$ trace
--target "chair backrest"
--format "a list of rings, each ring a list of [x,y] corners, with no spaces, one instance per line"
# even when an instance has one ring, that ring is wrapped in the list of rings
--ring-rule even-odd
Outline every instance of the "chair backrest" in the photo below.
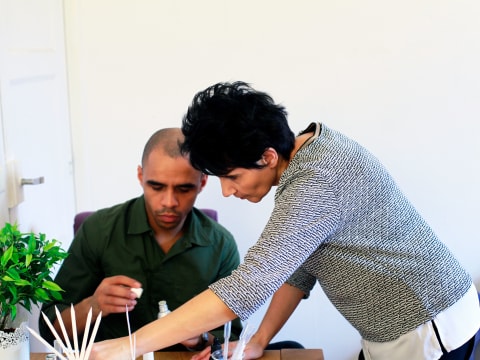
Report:
[[[218,220],[218,215],[217,211],[213,209],[203,208],[199,210],[201,210],[206,215],[212,219],[217,222]]]
[[[77,213],[74,218],[74,225],[73,223],[74,234],[76,234],[81,225],[85,219],[89,216],[95,212],[93,211],[86,211],[78,213]],[[218,221],[218,214],[216,210],[212,209],[205,208],[203,209],[199,209],[203,212],[209,217],[216,221]]]
[[[73,223],[74,234],[76,234],[81,225],[85,219],[89,216],[95,212],[93,211],[86,211],[78,213],[77,213],[74,218],[74,225]]]

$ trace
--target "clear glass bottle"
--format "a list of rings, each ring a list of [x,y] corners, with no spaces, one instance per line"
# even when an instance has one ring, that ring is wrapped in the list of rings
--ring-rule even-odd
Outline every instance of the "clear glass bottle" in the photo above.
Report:
[[[211,346],[211,355],[210,360],[223,360],[223,352],[222,347],[218,338],[216,337],[215,337]]]

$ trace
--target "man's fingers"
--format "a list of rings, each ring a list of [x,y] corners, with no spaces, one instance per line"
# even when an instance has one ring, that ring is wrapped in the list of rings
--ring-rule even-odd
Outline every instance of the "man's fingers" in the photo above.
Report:
[[[109,277],[109,281],[103,281],[96,290],[92,298],[92,307],[100,309],[105,316],[111,313],[118,313],[125,312],[126,307],[131,312],[137,303],[136,299],[137,297],[135,293],[130,290],[132,289],[124,286],[125,285],[120,285]]]
[[[128,288],[141,288],[142,284],[136,280],[127,276],[123,275],[116,275],[104,279],[104,281],[111,285],[122,285]]]
[[[197,354],[192,357],[191,360],[209,360],[210,358],[210,346],[207,346],[206,348]]]
[[[129,311],[131,311],[133,310],[135,306],[118,306],[108,305],[104,307],[108,313],[125,313],[126,309]]]

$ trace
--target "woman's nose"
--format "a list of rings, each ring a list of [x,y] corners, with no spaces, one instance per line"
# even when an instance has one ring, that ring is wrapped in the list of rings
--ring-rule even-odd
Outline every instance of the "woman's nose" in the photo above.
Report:
[[[232,185],[231,187],[231,185],[227,179],[224,179],[220,178],[220,182],[222,191],[222,195],[225,197],[228,197],[234,194],[236,191]]]

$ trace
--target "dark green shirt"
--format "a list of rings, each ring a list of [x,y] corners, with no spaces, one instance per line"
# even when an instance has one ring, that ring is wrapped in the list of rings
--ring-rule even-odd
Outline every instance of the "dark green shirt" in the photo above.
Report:
[[[170,310],[173,310],[204,290],[213,282],[230,274],[239,264],[239,253],[234,239],[230,232],[196,208],[186,217],[184,234],[173,246],[166,255],[158,245],[147,220],[144,197],[142,196],[113,207],[97,211],[85,220],[75,237],[69,249],[69,255],[64,261],[54,281],[65,290],[62,302],[51,302],[43,305],[42,310],[53,323],[55,317],[55,306],[61,311],[92,295],[104,278],[117,275],[125,275],[142,283],[143,293],[133,311],[129,315],[132,332],[157,318],[159,300],[166,300]],[[97,341],[129,335],[125,313],[107,315],[102,320],[96,337]],[[39,327],[41,335],[51,342],[55,339],[40,316]],[[240,319],[232,323],[232,338],[237,338],[241,331]],[[210,332],[223,340],[223,327]]]

